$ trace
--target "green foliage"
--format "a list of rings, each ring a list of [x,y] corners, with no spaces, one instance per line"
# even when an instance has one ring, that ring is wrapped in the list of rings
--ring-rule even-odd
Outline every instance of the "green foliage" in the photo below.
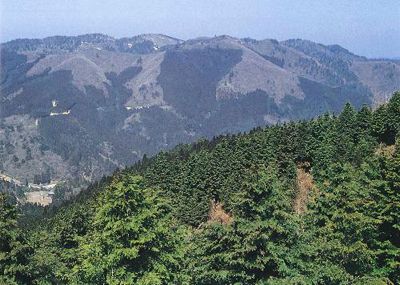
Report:
[[[0,192],[0,284],[26,284],[30,279],[28,264],[28,258],[30,253],[30,249],[28,246],[17,225],[18,211],[6,194]]]
[[[236,198],[237,202],[235,206],[237,215],[233,224],[228,226],[212,223],[200,231],[196,236],[193,260],[193,284],[258,284],[271,278],[276,278],[292,274],[288,265],[292,263],[292,255],[288,252],[296,243],[299,228],[291,211],[290,198],[290,191],[285,191],[284,185],[277,176],[277,168],[272,166],[267,168],[261,166],[248,176],[248,180],[243,183],[243,190]]]
[[[73,269],[72,278],[73,282],[85,284],[136,284],[140,285],[151,284],[180,284],[182,277],[179,273],[182,260],[180,229],[172,223],[168,207],[165,201],[160,198],[157,191],[144,187],[142,178],[138,176],[125,176],[111,183],[100,196],[99,201],[93,220],[93,229],[80,240],[79,249],[78,263]]]
[[[184,145],[149,158],[94,185],[73,200],[54,210],[45,211],[46,219],[33,225],[29,233],[22,235],[17,223],[17,210],[4,197],[0,199],[0,254],[1,282],[13,284],[259,284],[400,284],[400,95],[396,92],[390,102],[374,111],[364,106],[358,111],[348,104],[338,117],[328,114],[311,120],[256,129],[247,134],[221,136],[210,141],[202,140],[192,145]],[[211,200],[221,205],[219,214],[230,219],[213,219],[210,208]],[[311,177],[311,185],[301,186],[299,170]],[[304,212],[295,211],[294,203],[301,193]],[[30,220],[26,217],[22,221],[24,225]]]

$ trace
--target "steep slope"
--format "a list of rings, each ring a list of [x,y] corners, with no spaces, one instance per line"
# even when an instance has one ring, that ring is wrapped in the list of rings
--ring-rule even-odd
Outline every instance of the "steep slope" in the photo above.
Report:
[[[61,207],[49,209],[42,220],[30,226],[30,231],[21,232],[22,226],[17,226],[17,208],[0,192],[0,227],[2,243],[0,250],[2,255],[0,282],[5,279],[21,284],[48,283],[87,284],[191,284],[195,285],[216,284],[398,284],[400,280],[399,264],[400,244],[399,212],[400,192],[400,91],[386,104],[374,110],[366,106],[357,112],[349,103],[338,116],[323,115],[316,119],[254,129],[246,134],[220,136],[211,140],[203,140],[191,145],[182,145],[169,152],[162,152],[151,158],[146,159],[97,183]]]
[[[390,98],[390,92],[394,90],[400,90],[400,65],[398,61],[390,61],[372,60],[370,61],[357,61],[353,62],[351,66],[351,70],[355,73],[362,83],[370,89],[374,95],[374,104],[377,105],[387,102]]]
[[[283,45],[296,50],[314,58],[332,70],[330,77],[337,78],[331,82],[341,83],[354,81],[358,81],[369,89],[373,96],[373,104],[378,105],[387,101],[390,97],[391,92],[400,89],[399,62],[394,60],[368,60],[364,57],[357,56],[342,47],[335,45],[326,46],[308,41],[298,39],[296,40],[290,40],[282,42]]]
[[[150,34],[120,39],[100,34],[91,34],[74,37],[59,36],[42,39],[23,39],[1,44],[1,71],[0,118],[3,126],[14,127],[13,136],[31,137],[23,142],[25,151],[37,154],[27,161],[27,154],[21,150],[12,152],[12,148],[20,149],[15,139],[11,140],[9,135],[2,138],[2,172],[23,181],[42,173],[51,173],[52,179],[58,181],[69,180],[92,181],[116,168],[128,165],[147,155],[204,137],[212,137],[219,134],[246,131],[254,127],[279,122],[313,117],[327,111],[338,112],[348,100],[358,108],[364,104],[377,104],[399,87],[400,77],[398,61],[371,61],[353,54],[338,46],[328,46],[300,40],[287,41],[240,39],[224,36],[183,41],[159,34]],[[29,126],[29,130],[9,125],[13,122]]]

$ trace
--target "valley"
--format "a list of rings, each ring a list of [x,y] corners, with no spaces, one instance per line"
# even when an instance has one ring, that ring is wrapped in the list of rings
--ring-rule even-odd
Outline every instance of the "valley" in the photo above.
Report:
[[[0,191],[4,192],[8,192],[14,194],[18,200],[19,203],[23,204],[28,203],[37,204],[41,206],[49,206],[53,201],[54,191],[57,185],[64,183],[61,181],[52,181],[46,184],[39,184],[29,183],[26,181],[24,183],[14,178],[0,172]]]
[[[71,199],[54,207],[36,207],[14,203],[11,196],[0,193],[0,229],[5,247],[0,247],[0,268],[4,268],[0,280],[12,281],[16,284],[168,284],[195,285],[220,284],[398,284],[400,280],[398,261],[399,254],[400,156],[400,93],[396,92],[388,102],[373,110],[365,105],[358,111],[348,103],[337,116],[326,114],[313,119],[253,129],[247,133],[222,135],[209,140],[200,140],[192,144],[185,144],[142,160],[94,183]],[[40,193],[33,193],[31,198],[44,204],[50,201]]]
[[[246,132],[255,127],[313,118],[326,112],[338,113],[348,101],[358,109],[365,105],[376,107],[388,101],[394,91],[400,89],[400,66],[397,60],[372,60],[356,55],[337,45],[324,45],[304,40],[277,41],[272,39],[260,40],[222,36],[182,40],[159,34],[148,34],[119,39],[102,34],[88,34],[74,37],[59,36],[40,39],[20,39],[1,44],[0,135],[0,169],[21,181],[34,182],[35,177],[50,175],[51,180],[86,185],[117,169],[131,165],[144,157],[150,157],[163,150],[169,150],[182,143],[191,143],[203,138],[209,139],[222,134]]]

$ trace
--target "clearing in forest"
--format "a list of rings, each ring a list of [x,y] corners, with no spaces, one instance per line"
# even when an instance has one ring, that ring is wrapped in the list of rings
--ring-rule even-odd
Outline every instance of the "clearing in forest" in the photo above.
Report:
[[[309,196],[309,192],[311,191],[314,186],[314,183],[312,175],[303,168],[298,166],[297,171],[297,185],[296,194],[294,199],[293,206],[295,213],[299,214],[303,214],[307,209],[307,204]]]

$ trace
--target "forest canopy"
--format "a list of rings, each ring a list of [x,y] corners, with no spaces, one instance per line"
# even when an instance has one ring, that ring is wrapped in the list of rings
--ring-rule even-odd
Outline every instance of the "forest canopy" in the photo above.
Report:
[[[357,111],[348,103],[340,115],[326,114],[312,120],[286,123],[253,130],[247,134],[226,135],[188,145],[182,145],[169,152],[161,152],[90,186],[85,192],[45,214],[26,231],[27,211],[22,211],[13,199],[4,193],[0,194],[0,284],[281,284],[400,284],[400,93],[396,92],[388,103],[374,110],[366,106]]]

